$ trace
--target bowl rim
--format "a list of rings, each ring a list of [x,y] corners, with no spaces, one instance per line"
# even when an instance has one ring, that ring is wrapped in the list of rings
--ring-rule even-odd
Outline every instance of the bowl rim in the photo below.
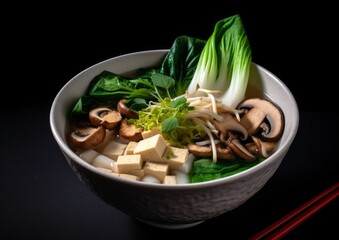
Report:
[[[227,177],[203,182],[193,183],[175,184],[171,185],[154,183],[139,181],[134,181],[115,176],[114,175],[100,170],[85,161],[69,148],[67,144],[59,134],[56,128],[56,122],[55,118],[57,102],[64,89],[66,89],[70,82],[82,74],[97,66],[116,59],[123,58],[135,55],[151,53],[161,53],[166,54],[170,49],[155,49],[153,50],[144,50],[127,53],[109,58],[92,65],[79,72],[66,82],[63,87],[59,90],[54,99],[50,108],[49,121],[51,131],[54,138],[62,152],[67,155],[70,159],[89,171],[107,179],[117,181],[127,185],[130,185],[155,189],[192,189],[203,188],[221,185],[230,182],[236,181],[244,176],[254,174],[273,162],[271,159],[277,155],[284,154],[288,149],[292,143],[298,131],[299,123],[299,109],[295,98],[290,90],[285,83],[284,83],[274,74],[262,66],[252,61],[253,64],[263,72],[275,80],[291,99],[293,106],[291,106],[295,120],[292,126],[292,130],[288,135],[286,139],[279,147],[279,149],[266,159],[260,163],[246,170]]]

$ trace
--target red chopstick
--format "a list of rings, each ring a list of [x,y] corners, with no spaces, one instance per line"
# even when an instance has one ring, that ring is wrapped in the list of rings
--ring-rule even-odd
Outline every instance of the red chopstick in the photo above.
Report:
[[[298,226],[314,214],[333,200],[339,195],[339,183],[336,183],[313,198],[300,206],[277,221],[267,227],[261,231],[250,238],[249,240],[270,239],[280,239]]]

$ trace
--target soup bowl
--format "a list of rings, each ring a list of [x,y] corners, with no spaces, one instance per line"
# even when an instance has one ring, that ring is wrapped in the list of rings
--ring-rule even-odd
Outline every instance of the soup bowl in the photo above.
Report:
[[[192,227],[198,224],[226,213],[243,204],[260,190],[274,174],[280,165],[292,144],[298,129],[299,119],[299,113],[296,101],[289,89],[279,78],[263,67],[252,62],[250,72],[248,90],[245,97],[265,96],[275,102],[283,110],[285,121],[285,128],[274,152],[268,158],[256,165],[246,170],[224,178],[204,182],[169,185],[138,181],[134,181],[122,178],[100,170],[82,159],[70,147],[67,141],[69,126],[68,114],[78,99],[86,93],[90,81],[97,75],[105,70],[120,74],[132,73],[136,69],[159,66],[169,50],[165,49],[158,49],[129,53],[102,61],[82,71],[67,82],[56,95],[50,110],[50,124],[52,135],[68,163],[82,183],[86,185],[91,192],[100,198],[103,202],[128,215],[153,226],[162,228],[173,229]]]

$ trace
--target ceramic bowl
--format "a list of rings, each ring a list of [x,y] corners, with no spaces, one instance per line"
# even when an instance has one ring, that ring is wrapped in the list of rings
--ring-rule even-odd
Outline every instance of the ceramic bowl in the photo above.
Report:
[[[119,210],[150,225],[163,228],[174,229],[191,227],[208,220],[217,217],[234,209],[243,204],[254,195],[263,187],[276,171],[290,148],[298,129],[299,119],[298,107],[294,97],[286,85],[276,76],[266,69],[254,63],[251,66],[249,86],[250,91],[246,93],[247,97],[264,95],[272,100],[281,107],[285,117],[285,129],[275,152],[263,162],[247,170],[228,177],[212,181],[190,184],[167,185],[128,180],[114,176],[97,169],[83,160],[71,150],[66,140],[68,125],[67,114],[79,97],[85,94],[89,83],[95,76],[104,70],[108,70],[118,74],[130,73],[137,69],[153,66],[159,66],[168,51],[169,50],[151,50],[131,53],[111,58],[96,64],[86,69],[75,76],[64,85],[55,97],[50,110],[50,125],[52,133],[66,160],[77,176],[91,191],[106,203]]]

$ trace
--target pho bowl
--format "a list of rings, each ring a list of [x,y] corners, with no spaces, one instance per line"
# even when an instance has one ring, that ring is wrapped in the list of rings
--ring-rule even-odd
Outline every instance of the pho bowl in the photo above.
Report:
[[[69,128],[68,114],[78,99],[86,93],[90,81],[102,71],[107,70],[119,74],[130,74],[137,69],[159,66],[168,52],[166,49],[135,52],[114,57],[98,63],[82,71],[67,82],[57,94],[52,104],[50,112],[50,126],[54,138],[69,165],[80,180],[84,184],[105,203],[126,214],[152,226],[170,229],[174,229],[191,227],[226,213],[243,204],[260,190],[275,173],[288,151],[298,130],[299,116],[297,104],[294,97],[288,88],[282,81],[269,71],[255,63],[251,63],[250,80],[246,97],[266,96],[277,104],[284,113],[285,122],[284,131],[273,154],[258,164],[246,170],[230,176],[219,179],[197,183],[193,183],[170,185],[152,183],[125,179],[103,171],[83,160],[69,145],[67,139]]]

